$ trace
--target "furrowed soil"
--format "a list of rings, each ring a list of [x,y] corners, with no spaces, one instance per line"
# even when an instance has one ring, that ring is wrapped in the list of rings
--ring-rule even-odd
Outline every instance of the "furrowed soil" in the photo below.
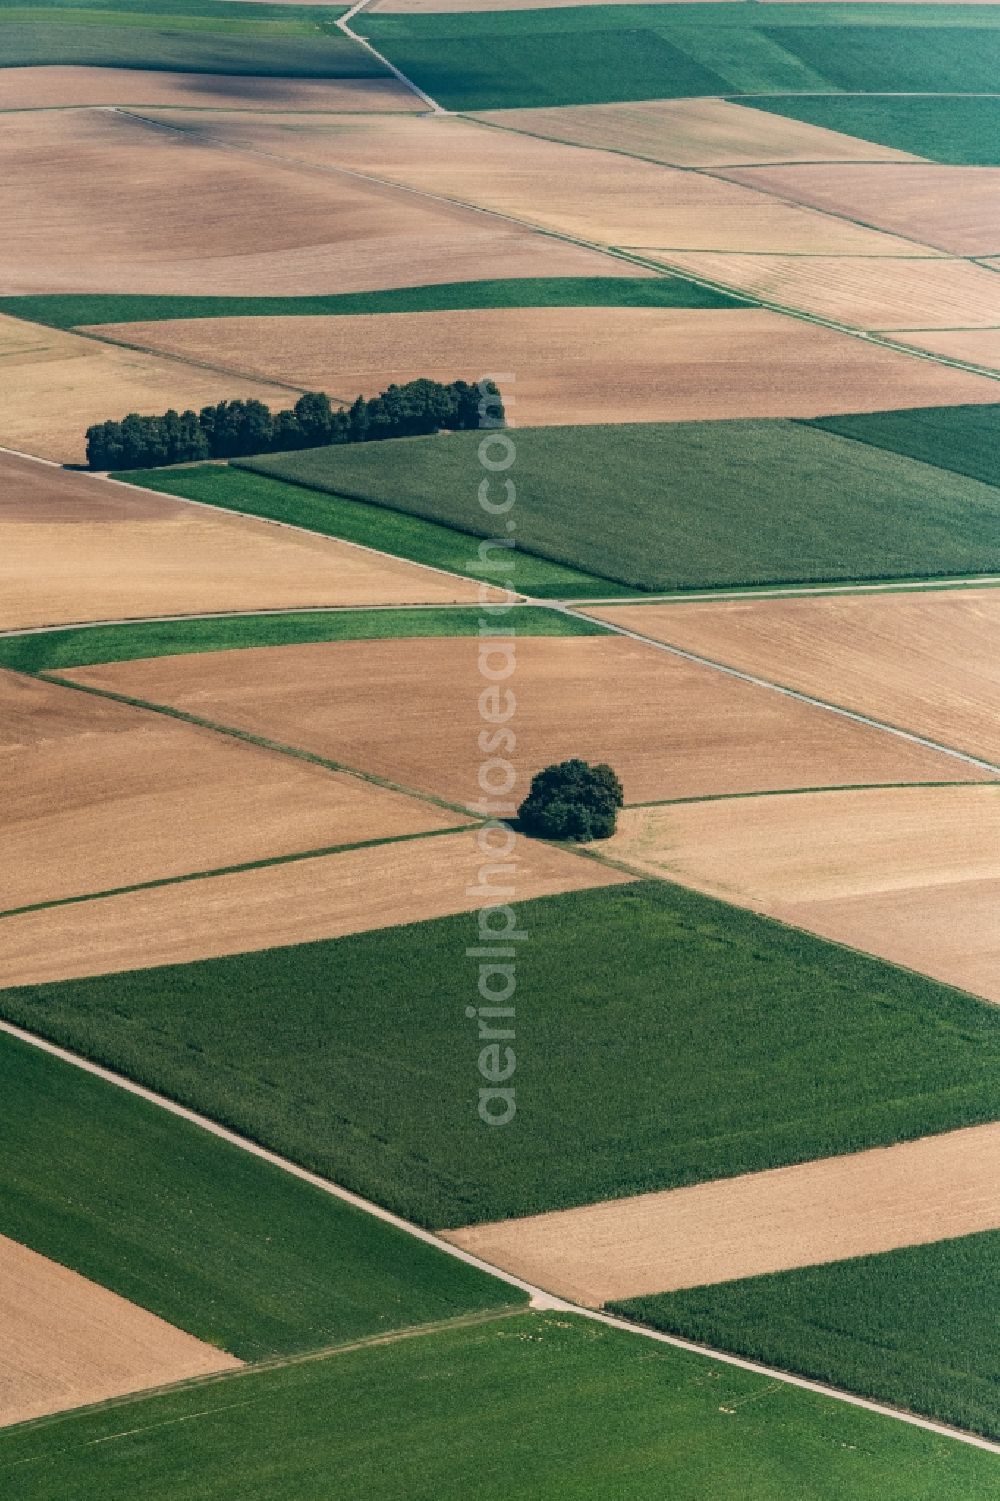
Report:
[[[612,764],[623,780],[627,802],[795,786],[951,779],[955,762],[907,742],[619,637],[517,640],[516,782],[509,792],[512,803],[525,795],[532,774],[548,763],[575,756]],[[479,699],[483,686],[477,652],[469,640],[429,639],[417,641],[347,642],[248,650],[75,669],[65,677],[202,714],[468,804],[480,800]],[[507,642],[486,659],[491,671],[505,669],[515,648]]]
[[[56,65],[10,68],[0,70],[0,110],[122,105],[132,106],[334,112],[410,112],[423,108],[420,99],[393,78],[321,80],[162,71],[158,70]]]

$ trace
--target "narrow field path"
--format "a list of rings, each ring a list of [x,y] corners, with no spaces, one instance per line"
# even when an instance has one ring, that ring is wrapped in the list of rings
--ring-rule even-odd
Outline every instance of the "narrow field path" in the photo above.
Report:
[[[379,61],[407,88],[425,103],[432,114],[445,114],[449,112],[414,82],[365,38],[360,36],[351,29],[350,22],[369,4],[371,0],[357,0],[350,9],[335,22],[337,28],[353,42]]]
[[[733,1367],[850,1405],[992,1453],[1000,1454],[1000,1443],[810,1380],[768,1366],[637,1325],[611,1315],[570,1302],[501,1269],[380,1206],[313,1173],[168,1098],[6,1021],[0,1021],[0,1031],[151,1103],[307,1183],[484,1272],[528,1295],[532,1308],[573,1314],[635,1336],[692,1352]]]

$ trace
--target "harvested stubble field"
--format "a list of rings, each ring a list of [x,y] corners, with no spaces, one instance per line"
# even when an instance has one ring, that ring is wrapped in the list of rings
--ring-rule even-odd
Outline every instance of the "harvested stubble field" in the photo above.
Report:
[[[295,608],[320,606],[471,603],[478,598],[479,585],[336,541],[122,486],[0,453],[0,518],[4,540],[0,555],[0,629],[212,611]]]
[[[61,463],[82,463],[85,458],[85,430],[94,422],[121,418],[137,408],[149,412],[198,407],[228,398],[259,399],[276,409],[291,405],[297,393],[246,377],[201,368],[0,315],[0,431],[4,444]]]
[[[663,262],[689,273],[725,284],[732,289],[870,331],[910,328],[992,326],[1000,322],[1000,277],[964,259],[926,258],[916,246],[909,257],[737,255],[664,251]],[[990,399],[981,390],[979,400]]]
[[[5,859],[0,891],[0,910],[305,850],[453,826],[457,815],[373,785],[173,719],[7,671],[0,673],[0,757],[5,795],[2,819]]]
[[[1000,370],[1000,325],[985,329],[961,328],[939,331],[904,331],[900,336],[900,341],[914,347],[945,356],[949,359],[963,361],[993,370]]]
[[[400,843],[391,843],[227,875],[208,877],[1,919],[0,986],[27,985],[257,951],[416,922],[481,907],[490,900],[489,888],[478,883],[485,856],[474,833],[458,833]],[[520,843],[511,861],[519,900],[620,883],[630,878],[612,869],[543,844]]]
[[[813,792],[628,810],[621,816],[618,832],[601,850],[646,873],[674,880],[865,951],[1000,1003],[1000,788],[956,785]]]
[[[722,99],[700,98],[680,100],[655,100],[549,109],[488,111],[477,116],[487,123],[582,146],[620,152],[671,165],[709,167],[802,161],[883,161],[920,160],[910,154],[845,134]]]
[[[630,1318],[869,1396],[995,1438],[1000,1438],[997,1396],[1000,1374],[996,1336],[1000,1233],[986,1232],[920,1246],[683,1293],[632,1301],[618,1310]]]
[[[758,98],[743,101],[753,108],[888,146],[944,163],[975,165],[1000,165],[1000,101],[995,94],[977,96],[945,95],[829,95]],[[995,0],[982,0],[982,4],[993,4]]]
[[[6,1234],[216,1347],[251,1362],[520,1300],[515,1291],[182,1119],[6,1034],[0,1038],[0,1111],[7,1148],[0,1163]],[[74,1484],[53,1494],[77,1494]]]
[[[421,1491],[439,1501],[507,1501],[513,1494],[543,1501],[605,1501],[617,1492],[635,1501],[692,1501],[738,1495],[742,1501],[787,1501],[789,1481],[814,1501],[991,1501],[995,1487],[995,1455],[757,1375],[571,1317],[534,1313],[464,1328],[428,1330],[419,1337],[242,1376],[237,1381],[131,1401],[125,1412],[73,1414],[43,1431],[22,1430],[0,1438],[0,1475],[17,1477],[20,1501],[46,1501],[72,1493],[75,1501],[107,1501],[107,1496],[141,1494],[144,1501],[175,1501],[196,1472],[205,1494],[273,1495],[276,1454],[281,1454],[282,1488],[297,1501],[327,1501],[335,1495],[410,1501]]]
[[[610,246],[671,246],[676,248],[829,254],[901,255],[913,248],[909,242],[720,178],[490,127],[474,121],[448,116],[353,118],[309,124],[294,120],[283,123],[267,117],[214,115],[198,117],[173,113],[168,118],[210,139],[318,166],[349,168],[385,181],[508,215],[526,224]]]
[[[172,127],[178,113],[169,111],[159,123],[121,112],[94,110],[11,113],[0,138],[0,172],[6,184],[6,217],[0,276],[7,294],[56,292],[289,294],[360,290],[374,286],[415,285],[496,276],[623,275],[622,265],[591,251],[488,220],[469,210],[396,191],[387,186],[249,153],[218,149],[205,135]]]
[[[637,643],[609,637],[519,640],[516,645],[518,782],[510,798],[523,797],[534,771],[571,755],[615,765],[629,802],[798,786],[948,779],[956,764],[942,755]],[[468,805],[480,797],[475,753],[482,683],[476,654],[467,640],[445,638],[380,642],[357,641],[205,654],[75,669],[66,678],[178,708],[252,733],[267,736]]]
[[[196,1339],[132,1303],[6,1237],[0,1235],[0,1317],[5,1335],[0,1356],[0,1427],[178,1381],[239,1367],[239,1360]]]
[[[7,68],[0,70],[0,110],[122,105],[153,108],[248,109],[260,111],[375,112],[411,112],[422,107],[417,97],[394,78],[361,78],[318,81],[275,76],[256,77],[73,65]]]
[[[1000,589],[986,588],[951,591],[844,595],[807,598],[613,607],[593,611],[595,617],[617,623],[866,714],[987,760],[1000,761]]]
[[[996,1182],[1000,1166],[1000,1125],[986,1125],[932,1136],[890,1147],[827,1158],[664,1192],[612,1200],[528,1218],[467,1227],[447,1234],[447,1239],[495,1265],[584,1305],[713,1284],[894,1249],[1000,1227]]]
[[[513,420],[538,426],[617,422],[693,421],[747,417],[804,417],[926,403],[988,401],[997,395],[992,380],[864,343],[847,335],[760,309],[604,308],[548,307],[380,315],[331,319],[325,317],[190,319],[100,326],[100,334],[186,359],[216,359],[252,376],[350,394],[374,394],[390,383],[425,377],[453,379],[455,370],[493,369],[517,373],[504,391]]]
[[[750,421],[518,428],[517,563],[512,579],[521,590],[559,597],[587,597],[578,586],[536,575],[535,553],[648,590],[762,583],[899,578],[1000,571],[1000,491],[973,479],[1000,481],[996,405],[908,410],[824,419],[819,425],[776,421]],[[231,505],[240,492],[234,475],[250,470],[262,488],[246,493],[271,514],[314,526],[334,525],[348,495],[360,498],[357,508],[394,526],[413,517],[493,536],[492,518],[476,523],[469,502],[469,471],[477,465],[478,434],[455,434],[448,437],[338,446],[242,461],[240,468],[167,471],[167,485],[198,485],[182,491]],[[599,581],[592,578],[589,599],[606,598]]]
[[[5,1017],[132,1076],[342,1184],[427,1225],[458,1227],[705,1182],[996,1121],[1000,1010],[933,982],[666,882],[647,880],[518,903],[518,924],[531,938],[518,946],[517,1114],[510,1131],[484,1131],[477,1114],[479,1036],[467,1009],[476,966],[455,960],[480,942],[478,918],[470,913],[293,947],[0,992]],[[530,1007],[530,1046],[520,1046],[525,1008]]]
[[[725,170],[725,179],[773,193],[783,199],[860,222],[954,255],[984,257],[1000,253],[1000,168],[955,166],[930,163],[860,164],[815,163],[806,165],[759,166]]]

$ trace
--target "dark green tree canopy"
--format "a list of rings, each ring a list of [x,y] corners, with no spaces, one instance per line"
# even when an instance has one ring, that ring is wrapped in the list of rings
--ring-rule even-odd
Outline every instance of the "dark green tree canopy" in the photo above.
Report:
[[[582,842],[610,837],[615,831],[617,812],[624,800],[622,784],[610,766],[604,763],[592,765],[581,759],[575,758],[548,767],[534,775],[528,795],[518,809],[519,822],[524,831],[541,837]]]

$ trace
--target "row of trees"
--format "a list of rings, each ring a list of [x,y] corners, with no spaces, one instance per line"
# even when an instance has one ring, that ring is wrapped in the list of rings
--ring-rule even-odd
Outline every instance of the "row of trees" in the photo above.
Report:
[[[128,415],[122,420],[92,425],[86,432],[87,462],[92,469],[153,467],[213,458],[228,458],[269,452],[431,433],[443,429],[466,429],[480,426],[480,403],[487,400],[490,427],[503,421],[503,405],[494,383],[471,384],[461,380],[447,384],[422,378],[401,386],[393,384],[376,398],[358,397],[349,408],[334,408],[325,393],[305,393],[290,410],[274,411],[258,400],[223,401],[197,412],[169,410],[161,416]]]

